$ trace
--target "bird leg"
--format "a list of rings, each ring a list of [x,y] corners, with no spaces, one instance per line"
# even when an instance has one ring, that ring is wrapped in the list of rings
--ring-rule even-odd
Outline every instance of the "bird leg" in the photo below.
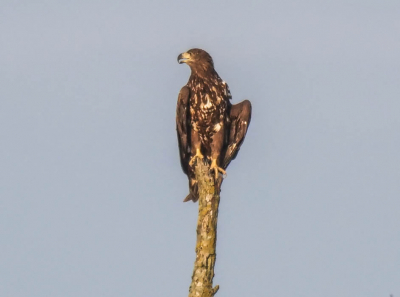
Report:
[[[218,173],[221,172],[224,176],[225,178],[226,174],[226,171],[222,168],[217,165],[217,161],[216,159],[212,159],[212,164],[211,162],[210,170],[214,170],[215,175],[215,179],[218,179]]]
[[[191,166],[192,166],[197,158],[200,158],[202,161],[204,158],[204,157],[201,153],[200,148],[197,148],[196,150],[196,154],[190,159],[189,164]]]

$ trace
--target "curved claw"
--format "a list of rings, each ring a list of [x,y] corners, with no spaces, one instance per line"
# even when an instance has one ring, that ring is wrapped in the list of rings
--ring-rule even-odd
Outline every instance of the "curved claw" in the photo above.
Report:
[[[200,149],[196,149],[196,154],[190,159],[189,164],[190,166],[194,166],[193,165],[197,158],[200,158],[202,161],[204,158],[204,157],[201,153]]]
[[[211,162],[210,170],[214,170],[215,175],[215,179],[219,178],[218,177],[218,173],[221,172],[223,174],[223,178],[225,178],[227,175],[225,170],[217,165],[216,159],[212,159],[212,164]]]

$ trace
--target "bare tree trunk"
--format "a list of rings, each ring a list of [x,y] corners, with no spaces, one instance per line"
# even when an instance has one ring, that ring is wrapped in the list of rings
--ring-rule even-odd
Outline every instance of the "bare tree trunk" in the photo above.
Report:
[[[216,258],[216,244],[217,228],[218,210],[220,199],[220,186],[222,182],[221,176],[215,183],[214,175],[209,171],[209,166],[198,160],[195,170],[196,178],[198,182],[199,198],[199,210],[197,228],[196,259],[194,265],[194,269],[192,277],[192,282],[189,289],[189,297],[213,297],[219,289],[218,285],[213,288],[214,269]]]

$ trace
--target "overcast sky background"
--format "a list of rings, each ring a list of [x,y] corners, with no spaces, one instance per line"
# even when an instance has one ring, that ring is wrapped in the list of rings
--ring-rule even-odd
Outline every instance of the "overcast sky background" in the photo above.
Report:
[[[175,127],[176,96],[189,77],[189,67],[176,63],[177,55],[193,47],[203,48],[213,56],[217,72],[229,84],[235,103],[247,98],[253,103],[253,117],[246,140],[237,158],[228,169],[228,176],[223,185],[219,217],[215,284],[220,284],[219,297],[229,296],[386,297],[400,295],[400,1],[371,1],[298,1],[1,1],[0,12],[0,297],[78,297],[99,296],[168,297],[187,296],[195,257],[195,233],[198,204],[182,203],[188,191],[187,180],[180,167]]]

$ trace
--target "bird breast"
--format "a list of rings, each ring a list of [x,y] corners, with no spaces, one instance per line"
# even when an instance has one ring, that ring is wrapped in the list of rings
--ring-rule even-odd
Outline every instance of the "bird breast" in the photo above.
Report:
[[[208,94],[206,94],[205,97],[205,99],[201,101],[200,108],[203,110],[207,110],[212,108],[213,106],[213,105],[210,100],[210,98]]]

